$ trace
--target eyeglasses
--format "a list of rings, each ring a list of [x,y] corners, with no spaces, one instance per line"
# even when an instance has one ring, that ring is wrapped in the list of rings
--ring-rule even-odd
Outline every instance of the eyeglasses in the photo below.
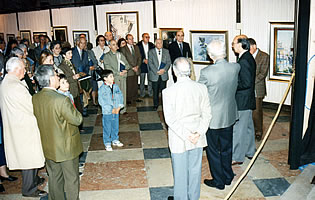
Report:
[[[145,36],[145,38],[150,38],[150,36]]]
[[[106,41],[104,40],[98,40],[101,41]]]

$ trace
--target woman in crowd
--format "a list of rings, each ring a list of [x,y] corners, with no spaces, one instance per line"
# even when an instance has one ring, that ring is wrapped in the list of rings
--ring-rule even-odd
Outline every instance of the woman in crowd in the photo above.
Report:
[[[92,49],[92,51],[93,51],[98,62],[98,65],[103,69],[104,69],[103,60],[103,56],[104,58],[105,53],[109,52],[109,50],[110,50],[108,46],[105,46],[105,37],[103,35],[99,35],[98,37],[97,35],[96,42],[97,46]]]
[[[54,63],[53,55],[50,50],[49,50],[46,49],[42,51],[40,55],[39,61],[39,65],[48,64],[49,64],[53,65]]]
[[[62,59],[63,61],[61,54],[60,56],[61,50],[61,45],[59,41],[52,41],[50,47],[50,48],[53,53],[54,66],[55,72],[56,70],[59,74],[61,71],[59,68],[59,66],[62,62]]]
[[[127,45],[127,43],[125,39],[124,38],[120,38],[117,43],[119,49],[118,50]]]

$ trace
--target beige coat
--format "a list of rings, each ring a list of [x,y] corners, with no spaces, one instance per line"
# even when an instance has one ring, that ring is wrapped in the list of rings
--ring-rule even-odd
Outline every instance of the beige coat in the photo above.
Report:
[[[33,109],[32,98],[24,84],[14,75],[7,74],[2,82],[0,86],[0,103],[4,132],[4,140],[7,164],[10,170],[19,169],[31,169],[43,167],[45,161],[43,153],[41,140],[36,118],[33,113]]]

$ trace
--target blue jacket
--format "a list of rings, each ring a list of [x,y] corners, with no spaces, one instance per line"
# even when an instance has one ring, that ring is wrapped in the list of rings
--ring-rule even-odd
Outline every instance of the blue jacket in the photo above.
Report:
[[[78,72],[85,72],[83,73],[88,74],[89,72],[89,65],[88,54],[86,50],[82,50],[82,58],[81,60],[79,52],[76,46],[72,50],[73,55],[71,60],[74,66]]]
[[[119,85],[113,84],[113,90],[109,85],[105,85],[104,82],[99,89],[98,100],[98,101],[102,108],[102,114],[103,114],[107,115],[112,114],[112,109],[120,107],[120,108],[124,108],[123,95],[121,91],[118,86]]]

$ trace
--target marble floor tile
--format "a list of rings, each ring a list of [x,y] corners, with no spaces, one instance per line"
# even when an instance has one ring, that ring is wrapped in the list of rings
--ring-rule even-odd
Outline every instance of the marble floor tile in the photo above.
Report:
[[[139,123],[138,118],[138,114],[135,112],[127,112],[127,114],[120,115],[119,118],[119,122],[120,126],[122,124],[137,124]]]
[[[137,102],[136,105],[138,107],[142,107],[153,106],[153,98],[143,98],[142,100],[144,101],[140,102]]]
[[[287,139],[279,139],[275,140],[268,140],[265,145],[262,151],[263,152],[272,151],[274,152],[284,150],[288,150],[289,144],[289,140]]]
[[[124,149],[120,150],[115,150],[111,152],[105,151],[106,150],[94,151],[90,151],[87,156],[86,161],[88,163],[98,163],[111,162],[129,160],[143,160],[144,158],[142,149]]]
[[[148,188],[136,188],[134,189],[125,189],[111,190],[91,191],[81,191],[80,194],[80,199],[83,200],[100,200],[104,199],[113,200],[149,200],[150,198],[150,193]]]
[[[155,159],[151,160],[145,160],[145,164],[147,173],[149,187],[156,187],[173,186],[173,176],[171,163],[171,159]]]
[[[80,134],[92,134],[93,132],[94,126],[93,125],[91,126],[84,126],[83,129],[85,131],[80,132]]]
[[[89,109],[87,110],[87,114],[90,115],[97,114],[98,113],[98,109],[96,108],[94,109]]]
[[[102,114],[98,115],[97,116],[95,122],[95,126],[102,126]]]
[[[259,179],[253,180],[253,181],[265,197],[276,196],[280,196],[287,190],[290,185],[285,178],[274,178],[272,179]]]
[[[171,156],[171,154],[169,148],[152,148],[150,149],[143,149],[144,157],[144,159],[153,159],[170,158]]]
[[[161,122],[165,123],[164,115],[163,111],[158,111],[158,112],[160,119]]]
[[[80,135],[81,141],[82,143],[86,142],[90,142],[92,135],[93,134],[82,134]]]
[[[103,134],[103,127],[101,126],[96,126],[95,125],[93,134]]]
[[[164,131],[142,131],[140,132],[142,144],[143,148],[164,148],[168,147],[168,141]]]
[[[154,106],[144,106],[142,107],[137,107],[137,112],[153,112],[154,111],[155,113]]]
[[[231,199],[232,200],[243,200],[247,199],[258,200],[263,200],[264,198],[263,194],[260,191],[254,183],[250,180],[243,180],[243,181],[238,187],[238,188],[233,195]],[[228,192],[232,189],[233,185],[226,187],[226,189]]]
[[[139,188],[143,188],[148,187],[148,181],[147,181],[145,165],[143,160],[135,160],[131,161],[122,161],[102,163],[86,163],[83,176],[82,175],[80,185],[82,191],[91,190],[111,190],[122,189]]]
[[[173,196],[174,193],[173,188],[174,187],[151,187],[150,189],[149,187],[151,200],[167,200],[168,196]]]
[[[82,142],[83,147],[83,151],[86,152],[87,152],[90,146],[90,142]]]
[[[270,137],[269,135],[268,141],[271,140],[281,139],[285,139],[288,140],[289,136],[289,132],[284,128],[280,124],[276,123],[271,132]],[[263,135],[264,137],[270,124],[268,124],[268,127],[264,121],[264,135]]]
[[[135,107],[127,107],[126,112],[129,112],[127,113],[132,112],[137,112],[137,108]]]
[[[144,124],[139,124],[140,130],[143,131],[158,130],[163,130],[163,127],[161,123],[148,123]]]
[[[139,126],[138,124],[120,124],[119,127],[119,132],[127,132],[132,131],[130,132],[140,131]]]
[[[155,111],[150,111],[146,112],[140,112],[136,113],[138,114],[139,123],[141,124],[152,123],[160,123],[161,121],[159,116],[157,112]]]

